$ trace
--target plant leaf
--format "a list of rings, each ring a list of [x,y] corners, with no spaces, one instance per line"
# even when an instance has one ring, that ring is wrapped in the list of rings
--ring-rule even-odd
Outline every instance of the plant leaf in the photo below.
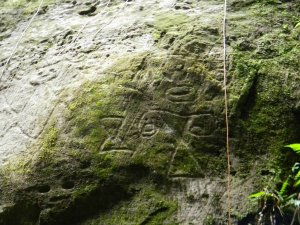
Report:
[[[298,187],[300,184],[300,180],[299,180],[295,182],[294,187]]]
[[[300,171],[297,171],[299,172],[295,175],[295,179],[297,182],[300,178]]]
[[[299,143],[295,143],[295,144],[286,145],[283,147],[287,147],[290,148],[295,152],[299,154],[300,154],[300,144]]]
[[[282,185],[280,191],[279,192],[280,196],[284,197],[282,198],[286,197],[287,193],[287,189],[289,186],[289,180],[291,179],[287,178]]]
[[[255,199],[255,198],[259,198],[266,195],[267,194],[263,191],[259,191],[261,192],[257,192],[252,194],[248,196],[248,198]]]

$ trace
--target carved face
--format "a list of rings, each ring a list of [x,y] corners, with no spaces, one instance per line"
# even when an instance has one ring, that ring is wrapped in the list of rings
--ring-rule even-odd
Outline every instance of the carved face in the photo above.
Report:
[[[218,156],[223,147],[222,120],[222,92],[216,81],[211,79],[202,64],[190,65],[188,60],[174,57],[168,60],[168,64],[163,64],[164,60],[156,59],[148,63],[146,67],[124,81],[124,76],[121,75],[113,91],[114,101],[107,100],[104,107],[99,109],[107,108],[101,115],[99,122],[102,135],[99,147],[100,154],[115,153],[129,154],[133,162],[142,161],[142,163],[154,169],[172,176],[202,176],[204,165],[209,163],[210,156]]]

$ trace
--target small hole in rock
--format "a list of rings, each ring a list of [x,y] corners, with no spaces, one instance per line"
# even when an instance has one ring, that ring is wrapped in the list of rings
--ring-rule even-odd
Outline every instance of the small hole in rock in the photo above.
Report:
[[[272,173],[268,170],[261,170],[261,175],[264,176],[270,175]]]
[[[51,188],[50,187],[49,185],[43,185],[38,187],[38,192],[41,193],[45,193],[49,192]]]
[[[85,169],[90,167],[91,166],[91,162],[89,161],[82,161],[80,167],[81,169]]]
[[[201,197],[204,198],[209,198],[209,194],[207,193],[203,193]]]
[[[229,173],[233,176],[235,176],[237,173],[237,171],[234,171],[234,170]]]
[[[63,181],[62,184],[62,188],[65,189],[70,189],[74,188],[75,185],[73,181]]]

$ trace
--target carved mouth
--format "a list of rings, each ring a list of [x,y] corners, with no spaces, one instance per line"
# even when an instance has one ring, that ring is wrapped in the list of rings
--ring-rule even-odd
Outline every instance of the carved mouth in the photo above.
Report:
[[[100,149],[102,153],[103,152],[112,151],[116,151],[133,152],[132,150],[128,148],[126,144],[122,143],[123,142],[118,139],[107,139],[102,145]]]
[[[142,130],[142,136],[145,137],[150,137],[154,136],[157,132],[158,130],[155,126],[154,124],[145,124]]]
[[[195,100],[195,90],[193,87],[187,86],[182,86],[178,87],[174,87],[167,90],[166,95],[166,96],[169,101],[176,102],[191,102]]]

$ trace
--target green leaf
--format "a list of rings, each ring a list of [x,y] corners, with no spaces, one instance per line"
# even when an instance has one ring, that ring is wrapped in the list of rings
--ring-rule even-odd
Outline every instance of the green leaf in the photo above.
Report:
[[[295,27],[296,28],[300,27],[300,22],[298,22]]]
[[[294,187],[298,187],[300,184],[300,180],[299,180],[295,182]]]
[[[290,148],[295,152],[299,154],[300,154],[300,144],[299,143],[295,143],[295,144],[286,145],[283,147],[287,147]]]
[[[286,197],[287,193],[287,190],[289,186],[289,180],[291,179],[287,178],[282,185],[280,191],[279,192],[280,196],[285,197]]]
[[[259,191],[261,192],[257,192],[252,194],[248,196],[248,198],[255,199],[255,198],[259,198],[266,195],[267,194],[263,191]]]
[[[290,195],[285,199],[288,201],[290,201],[294,199],[297,199],[297,195],[299,194],[296,193],[294,193]]]
[[[300,178],[300,171],[297,171],[299,172],[295,175],[295,179],[297,182]]]

